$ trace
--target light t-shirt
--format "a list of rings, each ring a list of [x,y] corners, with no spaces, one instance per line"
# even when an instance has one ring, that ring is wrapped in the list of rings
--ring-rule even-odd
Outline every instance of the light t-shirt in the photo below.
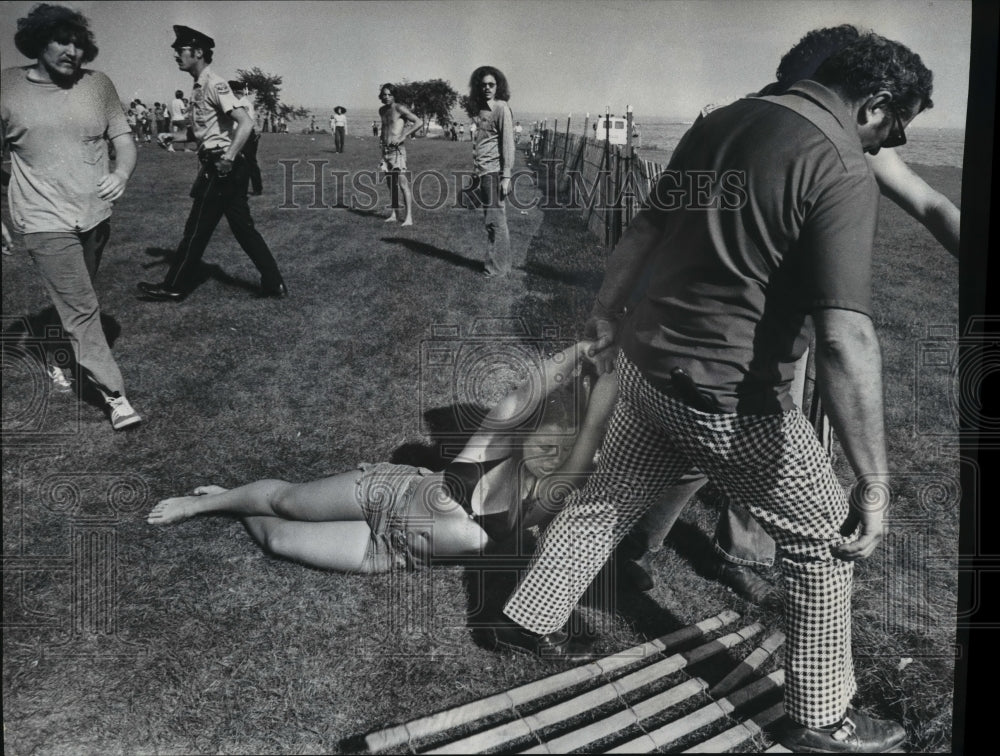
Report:
[[[175,122],[185,121],[187,117],[185,104],[182,98],[174,98],[170,105],[170,119]]]
[[[8,194],[12,223],[20,233],[88,231],[111,215],[112,203],[98,197],[97,183],[109,172],[107,141],[130,131],[117,91],[108,77],[101,72],[84,69],[76,82],[67,89],[56,84],[31,81],[28,77],[29,67],[5,69],[0,75],[0,134],[11,155],[11,179]]]

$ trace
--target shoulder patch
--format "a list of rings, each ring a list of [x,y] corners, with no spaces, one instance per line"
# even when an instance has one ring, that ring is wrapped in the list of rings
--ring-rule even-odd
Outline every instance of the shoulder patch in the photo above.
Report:
[[[215,91],[221,95],[230,93],[230,88],[227,82],[220,82],[215,84]]]

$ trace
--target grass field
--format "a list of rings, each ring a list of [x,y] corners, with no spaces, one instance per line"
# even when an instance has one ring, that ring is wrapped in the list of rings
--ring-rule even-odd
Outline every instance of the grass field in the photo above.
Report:
[[[116,753],[337,753],[353,749],[350,738],[544,676],[565,666],[485,649],[469,625],[480,599],[498,601],[497,579],[484,597],[476,571],[456,566],[375,578],[329,574],[271,558],[254,546],[236,519],[215,516],[160,529],[146,525],[145,515],[157,500],[209,482],[230,486],[269,476],[300,482],[354,467],[360,460],[420,460],[437,452],[434,417],[462,398],[487,399],[495,385],[469,386],[421,358],[427,345],[447,347],[474,339],[519,341],[578,337],[603,270],[604,251],[571,210],[508,209],[513,246],[528,258],[524,271],[505,283],[482,278],[479,214],[451,206],[416,212],[412,228],[381,223],[386,188],[373,209],[336,206],[332,170],[374,170],[379,158],[372,138],[349,137],[345,154],[335,155],[331,137],[266,134],[260,148],[266,194],[251,200],[256,222],[282,268],[291,296],[283,301],[255,299],[256,273],[223,224],[208,250],[205,282],[181,305],[139,301],[135,282],[160,279],[187,215],[195,157],[144,147],[127,195],[118,205],[97,288],[131,401],[147,422],[133,432],[115,435],[97,405],[49,394],[37,358],[45,296],[25,254],[3,258],[4,751],[13,754]],[[876,321],[884,350],[890,457],[896,474],[890,538],[855,574],[855,649],[862,708],[905,722],[912,751],[948,751],[951,734],[958,513],[958,455],[949,439],[951,372],[920,359],[925,347],[954,340],[958,297],[957,263],[897,207],[883,203],[876,253]],[[603,629],[599,648],[608,654],[731,608],[776,628],[781,617],[745,604],[705,575],[716,509],[707,500],[690,506],[657,560],[657,586],[648,595],[619,590],[614,615],[590,610]],[[469,144],[429,140],[410,143],[410,170],[468,170]],[[287,207],[282,161],[299,160],[294,180],[311,178],[310,161],[323,161],[325,207],[312,208],[309,187],[294,189],[298,207]],[[917,169],[957,203],[961,189],[958,169]]]

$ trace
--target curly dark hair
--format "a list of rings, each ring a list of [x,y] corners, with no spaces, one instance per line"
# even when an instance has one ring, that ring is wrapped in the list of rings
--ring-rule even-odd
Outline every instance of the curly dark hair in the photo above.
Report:
[[[492,66],[481,66],[474,70],[469,81],[469,103],[480,105],[484,103],[481,86],[483,78],[487,75],[491,75],[497,80],[495,99],[510,102],[510,89],[506,78],[500,70]]]
[[[900,43],[889,40],[876,34],[866,34],[833,54],[822,63],[812,78],[820,83],[836,86],[851,98],[860,99],[884,90],[889,92],[900,109],[900,116],[907,117],[932,107],[933,73],[924,66],[919,56]]]
[[[387,89],[391,95],[395,98],[397,93],[396,85],[387,82],[379,86],[379,96],[381,96],[382,91]]]
[[[83,50],[82,61],[86,63],[95,59],[98,53],[98,48],[86,17],[79,13],[63,6],[42,3],[33,7],[26,17],[17,20],[17,31],[14,38],[17,49],[28,58],[37,59],[48,44],[54,40],[63,43],[72,41],[79,48]]]
[[[831,55],[859,39],[864,33],[853,25],[843,24],[835,27],[827,27],[810,31],[806,34],[782,57],[776,72],[777,81],[788,86],[799,80],[810,78],[824,61]]]

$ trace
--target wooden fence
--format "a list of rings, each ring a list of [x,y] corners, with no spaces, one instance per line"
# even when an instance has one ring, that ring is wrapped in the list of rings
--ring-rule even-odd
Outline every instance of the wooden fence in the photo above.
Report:
[[[628,139],[626,145],[610,144],[608,128],[602,140],[589,135],[589,118],[585,119],[581,134],[572,134],[572,117],[567,118],[562,130],[557,119],[550,128],[546,122],[540,127],[536,162],[547,161],[548,170],[555,174],[557,183],[553,189],[579,210],[589,229],[603,241],[608,251],[613,248],[647,198],[664,166],[639,157],[632,143],[632,115],[626,115]]]
[[[467,703],[364,735],[361,750],[368,753],[534,753],[605,752],[638,753],[679,746],[690,752],[720,753],[754,739],[784,716],[782,703],[783,673],[780,668],[764,676],[760,669],[784,643],[784,634],[774,631],[751,653],[733,666],[726,659],[765,630],[759,622],[712,638],[740,618],[735,612],[726,611],[642,645]],[[712,684],[695,672],[708,659],[716,659],[727,673]],[[769,750],[784,751],[779,745]]]

